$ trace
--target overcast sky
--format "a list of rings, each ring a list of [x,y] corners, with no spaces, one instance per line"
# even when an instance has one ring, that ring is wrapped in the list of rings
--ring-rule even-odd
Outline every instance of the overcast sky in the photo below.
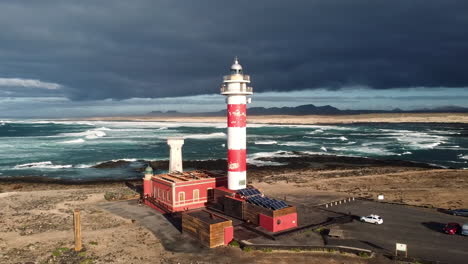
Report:
[[[234,1],[208,0],[188,1],[127,1],[57,1],[0,1],[0,117],[51,117],[146,113],[155,110],[211,111],[224,108],[224,99],[218,95],[222,75],[226,74],[234,56],[238,56],[246,72],[251,75],[254,89],[253,106],[291,106],[310,103],[321,105],[329,104],[344,109],[391,109],[397,107],[405,109],[449,105],[468,106],[468,14],[468,1],[464,0],[324,0],[284,1],[275,0],[255,1],[240,0]]]

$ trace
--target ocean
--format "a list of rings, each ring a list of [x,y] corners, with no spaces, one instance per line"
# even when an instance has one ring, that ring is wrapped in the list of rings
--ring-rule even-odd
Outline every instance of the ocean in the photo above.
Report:
[[[19,178],[24,177],[47,178],[57,180],[133,179],[141,177],[133,168],[144,166],[137,160],[167,160],[169,155],[166,138],[172,136],[184,136],[183,156],[185,160],[204,160],[226,158],[226,123],[141,122],[119,121],[58,121],[36,120],[0,120],[0,178]],[[453,168],[468,169],[468,124],[407,124],[368,123],[344,125],[277,125],[249,124],[247,130],[248,162],[259,166],[268,165],[282,165],[274,162],[258,160],[262,157],[293,156],[298,153],[353,156],[401,160],[420,162]],[[130,168],[96,169],[93,165],[112,160],[123,160],[132,161]]]

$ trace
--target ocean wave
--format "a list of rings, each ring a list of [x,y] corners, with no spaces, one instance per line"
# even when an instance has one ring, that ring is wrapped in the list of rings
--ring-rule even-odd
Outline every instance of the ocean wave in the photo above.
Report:
[[[248,160],[250,160],[262,158],[266,158],[283,157],[299,157],[299,155],[295,154],[294,153],[289,151],[285,151],[279,150],[280,151],[268,152],[259,152],[251,154],[248,154]]]
[[[110,129],[103,127],[100,128],[92,129],[84,131],[85,132],[71,133],[62,133],[53,137],[84,137],[87,139],[95,139],[99,138],[104,137],[107,135],[103,130],[110,130]]]
[[[335,147],[331,149],[335,150],[333,151],[345,152],[370,154],[378,156],[385,156],[398,155],[398,154],[387,150],[384,148],[380,148],[360,147],[352,147],[352,149],[351,149],[344,147]]]
[[[322,133],[325,131],[321,129],[318,129],[311,132],[306,133],[308,134],[315,134]]]
[[[112,162],[125,161],[130,162],[134,162],[138,160],[134,158],[123,158],[121,159],[115,159],[111,160]]]
[[[367,142],[362,144],[362,146],[366,146],[377,145],[386,145],[390,143],[391,142],[385,142],[378,141],[374,142]]]
[[[77,144],[84,143],[85,141],[85,140],[80,138],[80,139],[71,140],[59,142],[59,143],[66,144]]]
[[[279,142],[272,140],[267,140],[263,141],[255,141],[254,144],[259,145],[271,145],[276,144]]]
[[[24,164],[17,165],[13,168],[18,169],[25,169],[36,168],[51,169],[55,169],[70,168],[74,166],[70,165],[55,165],[50,161],[45,161],[43,162],[28,163]]]
[[[468,155],[462,155],[458,157],[461,159],[468,160]]]
[[[446,142],[449,139],[446,137],[437,135],[433,135],[426,133],[422,132],[418,132],[403,130],[399,130],[395,135],[388,137],[395,139],[400,142],[406,144],[404,145],[408,147],[414,149],[433,149],[442,144]]]
[[[325,152],[327,152],[328,151],[326,147],[322,146],[320,149]]]
[[[183,137],[187,139],[187,138],[194,139],[204,139],[221,138],[225,138],[226,136],[226,134],[222,132],[216,132],[218,133],[205,134],[201,134],[185,135],[181,136]]]
[[[299,155],[293,153],[288,151],[276,151],[274,152],[261,152],[250,154],[248,155],[247,160],[248,163],[253,165],[260,166],[276,166],[287,165],[287,163],[285,163],[270,161],[258,160],[261,158],[265,158],[286,157],[299,157]]]
[[[290,146],[303,147],[314,146],[318,144],[316,143],[300,141],[287,141],[289,142],[278,143],[278,145],[283,146]]]

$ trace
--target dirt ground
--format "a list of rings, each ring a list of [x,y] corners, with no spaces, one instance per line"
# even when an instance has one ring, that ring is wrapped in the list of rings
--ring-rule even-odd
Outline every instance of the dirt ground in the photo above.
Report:
[[[384,168],[354,169],[326,170],[306,170],[262,177],[261,182],[257,181],[252,182],[255,186],[268,191],[268,193],[280,197],[293,194],[298,195],[316,194],[320,193],[324,194],[345,194],[349,196],[376,199],[379,194],[383,194],[386,201],[414,205],[448,209],[461,208],[468,208],[468,170],[438,169],[416,169],[396,167],[388,167]]]
[[[239,248],[227,247],[214,250],[203,256],[186,253],[172,252],[164,249],[159,238],[138,223],[112,214],[100,208],[99,204],[109,202],[103,197],[110,192],[119,193],[128,193],[129,188],[123,183],[68,185],[45,183],[0,183],[0,263],[246,263],[250,262],[255,263],[387,263],[383,258],[364,259],[354,256],[334,254],[274,252],[243,252]],[[303,169],[256,172],[251,179],[251,183],[269,195],[281,197],[287,195],[298,197],[320,196],[324,203],[330,197],[348,196],[376,198],[378,194],[384,194],[387,201],[445,208],[468,208],[468,197],[465,192],[468,187],[468,170],[460,170],[416,168],[383,166],[370,168],[364,167],[332,169]],[[85,251],[78,253],[73,252],[73,209],[81,209],[83,241]]]

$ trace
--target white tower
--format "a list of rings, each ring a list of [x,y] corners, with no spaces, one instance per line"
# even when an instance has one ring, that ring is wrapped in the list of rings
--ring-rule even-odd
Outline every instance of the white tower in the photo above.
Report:
[[[170,154],[169,169],[169,173],[177,172],[181,172],[183,171],[182,162],[182,146],[184,143],[184,139],[182,138],[175,137],[171,137],[167,139],[167,143],[170,147]]]
[[[253,94],[252,87],[247,86],[250,82],[250,76],[243,74],[242,66],[239,63],[236,56],[234,63],[231,67],[231,74],[223,77],[223,83],[221,87],[221,94],[227,96],[227,107],[228,161],[228,189],[235,190],[246,188],[246,105],[251,99],[246,97]]]

